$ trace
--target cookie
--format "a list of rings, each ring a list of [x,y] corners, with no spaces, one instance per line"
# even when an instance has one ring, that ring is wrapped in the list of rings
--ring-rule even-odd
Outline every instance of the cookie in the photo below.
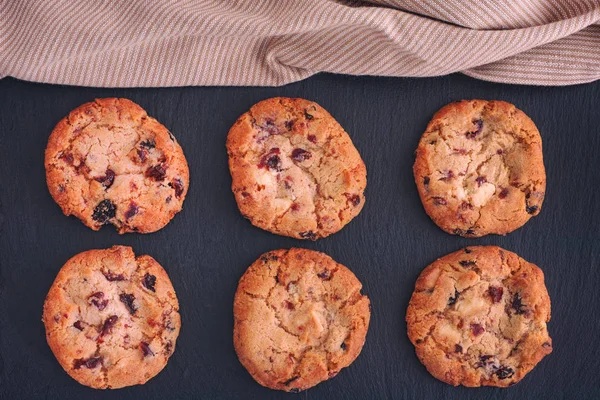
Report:
[[[452,103],[439,110],[430,122],[418,145],[414,167],[414,175],[420,197],[426,211],[435,223],[446,232],[467,237],[478,237],[490,234],[506,234],[522,226],[533,216],[539,214],[545,194],[546,179],[543,161],[541,136],[530,118],[511,104],[501,101],[470,100]]]
[[[293,392],[304,390],[333,377],[343,368],[349,366],[359,354],[364,344],[370,320],[370,303],[368,298],[361,294],[362,285],[352,272],[323,253],[310,250],[293,248],[289,250],[276,250],[264,254],[250,266],[241,279],[234,299],[234,346],[240,361],[257,382],[269,388]]]
[[[132,232],[149,233],[161,229],[180,211],[188,189],[189,171],[182,149],[168,130],[136,104],[126,99],[107,98],[96,100],[78,107],[57,124],[50,136],[45,155],[46,178],[50,193],[66,215],[74,215],[94,231],[106,224],[113,224],[120,233]]]
[[[552,342],[548,334],[546,323],[550,320],[550,299],[544,283],[544,275],[537,266],[526,261],[513,253],[494,246],[476,246],[463,249],[440,258],[424,269],[417,281],[406,315],[408,335],[420,360],[434,377],[451,385],[507,387],[520,381],[541,359],[552,351]]]
[[[250,220],[253,225],[276,234],[302,239],[314,240],[327,236],[340,230],[361,211],[365,200],[363,192],[366,186],[366,167],[348,135],[332,116],[316,103],[307,100],[277,97],[261,101],[240,117],[229,131],[227,145],[233,192],[242,215]]]
[[[181,324],[177,296],[165,270],[150,256],[144,255],[136,257],[130,247],[115,246],[109,249],[85,251],[73,257],[62,267],[48,294],[44,305],[43,320],[46,330],[47,341],[57,359],[66,372],[81,384],[98,389],[114,389],[132,385],[143,384],[161,371],[174,351]]]

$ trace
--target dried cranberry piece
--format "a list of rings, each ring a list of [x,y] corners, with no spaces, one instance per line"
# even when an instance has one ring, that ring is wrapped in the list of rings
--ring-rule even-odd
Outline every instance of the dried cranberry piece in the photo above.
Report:
[[[81,331],[84,329],[84,328],[81,321],[80,322],[79,320],[75,322],[73,326]]]
[[[92,215],[93,219],[101,224],[106,224],[110,219],[115,217],[116,213],[116,206],[109,200],[107,199],[100,202],[95,208]]]
[[[329,270],[325,270],[322,272],[317,274],[318,277],[323,280],[329,280],[331,279],[331,275]]]
[[[476,265],[476,262],[471,260],[463,260],[459,261],[459,264],[464,267],[467,267]]]
[[[137,309],[137,308],[134,303],[135,298],[136,297],[132,294],[121,293],[119,297],[121,302],[125,304],[125,305],[128,309],[131,315],[134,315]]]
[[[122,274],[115,274],[110,271],[110,270],[106,272],[104,271],[102,271],[102,272],[105,278],[109,281],[122,281],[126,279],[124,275]]]
[[[473,121],[473,123],[476,127],[477,128],[473,131],[468,132],[466,133],[466,137],[470,139],[474,138],[479,134],[481,133],[483,125],[483,121],[480,119],[478,120]]]
[[[176,178],[171,182],[170,181],[169,186],[175,190],[175,197],[180,198],[184,191],[184,185],[181,179],[177,178]]]
[[[59,159],[61,159],[70,164],[72,164],[74,161],[74,156],[70,153],[64,154],[64,153],[59,156]]]
[[[447,200],[442,197],[434,196],[433,198],[432,196],[433,202],[436,205],[447,205]]]
[[[506,379],[511,377],[514,375],[514,371],[512,368],[504,366],[501,366],[495,373],[498,377],[500,379]]]
[[[148,273],[146,273],[142,281],[143,286],[147,288],[149,290],[153,292],[155,292],[155,288],[156,278],[155,276]]]
[[[310,142],[315,143],[317,143],[317,139],[315,135],[308,135],[307,138]]]
[[[285,304],[286,308],[290,310],[294,310],[295,308],[294,304],[288,301],[285,301]]]
[[[311,158],[312,157],[312,153],[306,150],[299,148],[297,148],[292,151],[291,157],[294,161],[299,162],[301,162]]]
[[[476,365],[476,367],[485,367],[487,363],[488,365],[489,360],[493,358],[493,356],[491,355],[482,355],[479,357],[479,361]]]
[[[447,304],[450,306],[454,305],[456,303],[459,296],[459,292],[455,289],[455,292],[454,297],[450,297]]]
[[[361,200],[360,196],[358,195],[353,195],[346,193],[345,194],[345,195],[350,203],[355,207],[356,207],[360,204]]]
[[[101,311],[105,309],[109,301],[108,299],[104,300],[101,300],[105,297],[103,292],[95,292],[88,297],[88,299],[92,298],[91,301],[92,304],[97,307],[99,311]]]
[[[173,346],[171,341],[168,341],[165,346],[165,351],[168,356],[172,351],[172,348]]]
[[[342,342],[340,346],[341,349],[345,351],[347,348],[347,346],[345,342]]]
[[[78,359],[74,360],[74,364],[73,365],[74,369],[79,369],[83,366],[89,369],[91,369],[95,368],[102,362],[102,358],[100,357],[93,357],[95,358],[83,359]]]
[[[478,336],[482,334],[485,330],[480,324],[471,324],[470,326],[472,334],[475,336]]]
[[[147,178],[151,178],[155,180],[156,181],[162,181],[164,180],[166,176],[166,172],[168,168],[168,164],[164,163],[161,163],[150,167],[146,170],[145,175]]]
[[[501,301],[503,293],[503,288],[501,287],[496,287],[490,286],[488,290],[488,292],[492,299],[494,303],[497,303]]]
[[[507,188],[503,188],[501,192],[500,192],[498,196],[501,200],[502,199],[506,198],[509,192]]]
[[[279,156],[280,152],[280,148],[272,148],[269,152],[262,157],[260,162],[258,165],[259,168],[268,167],[266,168],[273,169],[279,172],[281,169],[281,160]]]
[[[147,157],[148,151],[144,149],[138,149],[137,152],[137,154],[139,158],[142,163],[146,161]]]
[[[468,248],[464,248],[464,252],[467,254],[470,254],[472,251]]]
[[[457,344],[455,346],[455,352],[460,353],[462,353],[463,349],[461,345]]]
[[[284,124],[286,128],[290,131],[291,131],[295,121],[291,120],[288,120],[287,122],[286,120]]]
[[[307,239],[314,241],[316,240],[316,235],[313,231],[309,230],[310,231],[300,232],[299,234],[302,238]]]
[[[155,148],[155,143],[154,139],[147,139],[147,140],[140,142],[140,146],[145,148],[150,149]]]
[[[113,183],[114,182],[115,174],[111,169],[107,169],[104,176],[93,178],[97,181],[101,183],[104,187],[108,189]]]
[[[111,333],[112,328],[116,323],[118,319],[118,316],[114,315],[111,316],[105,320],[101,331],[100,336],[104,336]]]
[[[516,314],[520,315],[525,313],[527,311],[522,308],[525,307],[522,303],[522,301],[521,297],[519,293],[515,293],[511,302],[511,307],[515,310]]]
[[[430,181],[430,177],[429,176],[425,176],[423,180],[424,185],[429,185]]]
[[[140,345],[140,347],[143,353],[144,357],[150,356],[154,356],[155,355],[153,351],[150,349],[149,344],[145,342],[141,342]]]
[[[132,201],[131,201],[127,210],[124,215],[126,219],[129,219],[138,214],[139,209],[136,203]]]
[[[480,176],[475,179],[475,180],[479,188],[484,182],[485,184],[487,181],[485,177],[481,176]]]
[[[307,110],[305,110],[304,113],[305,118],[308,120],[313,120],[314,118],[314,116],[310,114],[309,114]]]

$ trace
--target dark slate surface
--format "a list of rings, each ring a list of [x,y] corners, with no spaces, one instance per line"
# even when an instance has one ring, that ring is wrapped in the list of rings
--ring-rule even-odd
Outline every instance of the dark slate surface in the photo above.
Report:
[[[561,88],[520,87],[482,82],[460,75],[427,79],[401,79],[321,75],[281,88],[214,88],[104,89],[65,87],[26,83],[10,79],[0,80],[1,205],[0,398],[131,398],[150,399],[183,398],[451,398],[598,398],[600,394],[600,198],[599,147],[600,83]],[[431,261],[466,245],[495,244],[515,252],[543,268],[552,302],[552,319],[548,326],[555,348],[520,384],[508,389],[451,387],[432,378],[419,362],[406,335],[405,311],[418,274]],[[224,141],[230,125],[255,102],[273,96],[296,96],[318,101],[347,129],[368,167],[367,203],[361,214],[342,231],[315,243],[276,236],[255,228],[238,213],[231,189]],[[298,395],[272,391],[256,384],[238,361],[232,345],[232,301],[239,277],[263,251],[294,246],[322,250],[351,269],[361,280],[374,308],[365,347],[355,363],[331,380]],[[60,367],[46,343],[41,318],[43,300],[59,269],[74,254],[92,248],[106,248],[116,244],[132,245],[137,254],[151,254],[168,270],[180,300],[183,324],[176,351],[164,371],[145,385],[113,391],[95,391],[75,383]],[[120,236],[109,226],[95,233],[73,217],[64,217],[46,189],[43,155],[49,133],[57,122],[73,108],[98,96],[131,98],[170,129],[180,141],[191,167],[191,187],[182,213],[157,234]],[[445,103],[465,98],[503,99],[512,102],[532,117],[542,133],[548,181],[546,198],[541,214],[517,231],[505,237],[491,236],[479,239],[465,239],[448,235],[435,226],[423,211],[412,177],[413,151],[431,115]]]

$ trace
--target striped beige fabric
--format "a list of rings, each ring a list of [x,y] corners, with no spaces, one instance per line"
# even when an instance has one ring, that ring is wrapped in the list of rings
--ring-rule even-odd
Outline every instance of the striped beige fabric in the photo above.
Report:
[[[379,0],[363,1],[315,0],[0,0],[0,77],[10,76],[30,81],[102,87],[145,87],[199,85],[281,85],[302,79],[321,71],[357,75],[406,76],[416,77],[441,75],[460,71],[475,78],[508,83],[546,85],[569,85],[600,79],[600,0]]]

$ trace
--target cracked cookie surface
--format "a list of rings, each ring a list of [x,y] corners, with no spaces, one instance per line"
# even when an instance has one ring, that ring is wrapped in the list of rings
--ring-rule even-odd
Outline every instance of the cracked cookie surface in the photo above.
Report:
[[[541,136],[532,120],[513,105],[502,101],[466,100],[449,104],[438,111],[428,125],[416,151],[416,159],[413,169],[418,191],[426,212],[438,226],[447,232],[467,237],[478,237],[490,234],[506,234],[522,226],[532,217],[540,212],[545,193],[546,177],[543,161]]]
[[[253,225],[276,234],[298,238],[315,240],[327,236],[340,230],[361,211],[365,200],[363,192],[366,186],[366,167],[347,133],[329,113],[317,104],[308,100],[277,97],[259,102],[237,120],[228,134],[227,145],[233,192],[242,215],[250,220]]]
[[[442,257],[424,269],[417,281],[407,311],[406,318],[409,338],[415,347],[417,355],[430,373],[438,379],[451,385],[507,387],[520,381],[541,359],[552,351],[552,341],[548,334],[546,323],[550,320],[550,299],[544,283],[544,275],[539,268],[513,253],[494,246],[477,246],[466,248]]]
[[[359,354],[364,344],[370,319],[370,303],[368,298],[361,294],[362,285],[351,271],[325,254],[310,250],[293,248],[289,250],[276,250],[264,254],[250,266],[241,279],[234,299],[234,345],[240,361],[258,383],[269,388],[293,392],[304,390],[333,377],[343,368],[349,366]]]
[[[64,370],[81,384],[99,389],[113,389],[144,383],[159,373],[165,366],[174,349],[181,325],[178,301],[173,287],[166,272],[152,257],[145,255],[136,257],[130,247],[116,246],[105,250],[89,250],[72,257],[60,270],[46,298],[42,320],[46,329],[47,342]]]
[[[161,229],[180,211],[188,189],[189,179],[189,170],[182,150],[172,134],[160,123],[148,115],[141,107],[127,99],[105,98],[81,105],[57,124],[50,136],[45,155],[46,178],[49,191],[65,215],[74,215],[94,231],[106,224],[113,224],[120,233],[132,232],[149,233]]]

